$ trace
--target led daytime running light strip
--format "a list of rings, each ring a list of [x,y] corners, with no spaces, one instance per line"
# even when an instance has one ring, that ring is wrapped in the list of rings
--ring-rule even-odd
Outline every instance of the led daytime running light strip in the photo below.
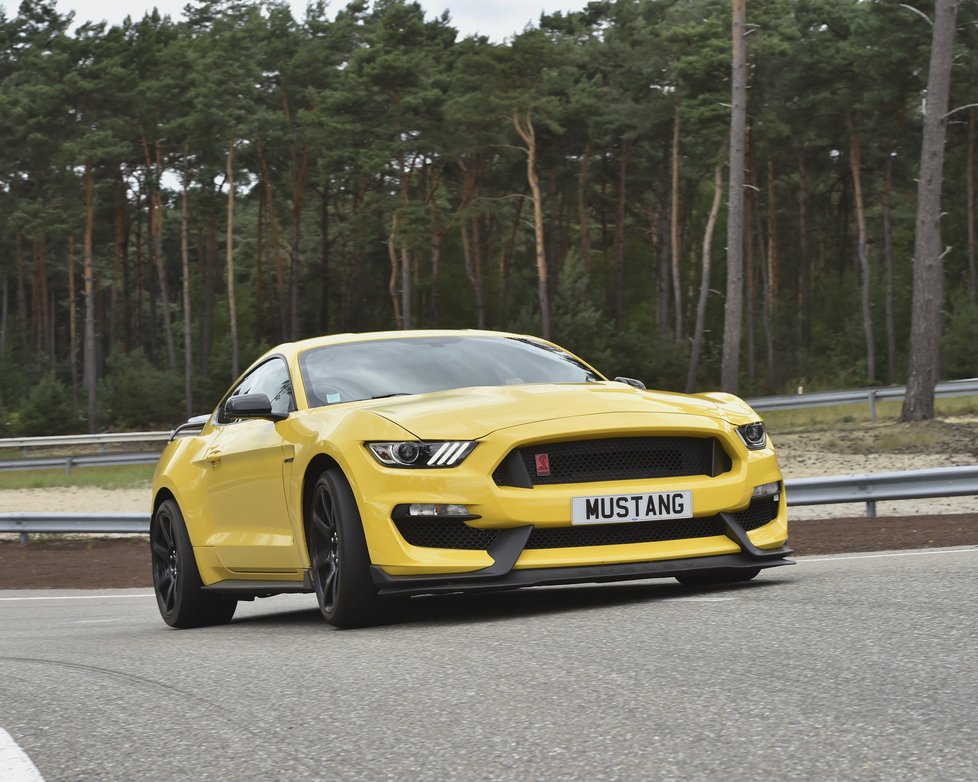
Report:
[[[471,445],[469,442],[445,442],[431,457],[426,464],[429,466],[452,466],[465,455]]]

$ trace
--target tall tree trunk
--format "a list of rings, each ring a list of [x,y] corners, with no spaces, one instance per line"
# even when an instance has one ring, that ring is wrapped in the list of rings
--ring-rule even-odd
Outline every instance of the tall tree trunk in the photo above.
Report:
[[[240,373],[235,286],[234,259],[234,212],[235,186],[233,162],[234,152],[234,139],[228,141],[226,161],[226,174],[228,187],[227,208],[226,253],[227,293],[231,350],[231,379],[236,379]]]
[[[431,274],[429,306],[428,324],[430,328],[437,328],[439,319],[438,290],[441,264],[442,244],[443,236],[441,231],[437,229],[435,224],[434,209],[432,209],[431,228],[431,247],[430,251],[431,267]]]
[[[966,215],[967,237],[968,279],[968,302],[974,308],[978,303],[978,269],[976,269],[975,210],[975,180],[974,163],[975,141],[975,111],[973,107],[969,113],[967,140],[966,173]]]
[[[670,250],[671,254],[671,274],[673,290],[674,339],[678,344],[683,338],[683,327],[680,264],[681,249],[680,244],[679,165],[680,123],[679,107],[677,103],[675,113],[673,129],[671,163]]]
[[[589,231],[588,208],[586,198],[586,187],[588,167],[590,159],[592,146],[590,138],[585,145],[581,158],[578,176],[578,188],[577,197],[579,232],[579,240],[582,263],[585,276],[589,278],[591,261],[590,256],[590,236]]]
[[[799,292],[800,334],[800,345],[805,351],[809,349],[811,341],[811,263],[808,250],[807,221],[807,202],[808,198],[804,152],[802,149],[798,155],[798,210],[799,232],[799,279],[798,288]]]
[[[686,383],[686,393],[692,393],[695,387],[705,328],[705,318],[710,286],[711,256],[711,248],[714,230],[721,203],[722,191],[722,166],[718,161],[714,174],[714,195],[704,235],[701,258],[702,264],[701,282],[697,304],[694,334]]]
[[[395,208],[391,221],[391,225],[387,244],[391,271],[388,284],[388,292],[391,298],[396,328],[400,329],[407,328],[403,323],[401,308],[401,300],[398,289],[399,263],[397,255],[398,223],[398,213]]]
[[[265,242],[264,226],[266,219],[267,205],[263,190],[259,187],[258,202],[258,209],[255,245],[255,288],[254,311],[254,336],[256,344],[262,344],[265,338],[264,317],[264,298],[265,294],[264,277],[264,264]]]
[[[400,251],[401,273],[401,315],[404,330],[413,328],[412,298],[413,298],[412,259],[408,241],[402,231],[401,236]]]
[[[548,267],[545,246],[542,207],[542,200],[537,169],[537,152],[536,137],[531,112],[527,111],[524,115],[514,111],[512,118],[512,122],[516,131],[526,146],[524,150],[527,158],[527,180],[530,188],[534,214],[534,230],[538,292],[538,298],[541,320],[541,332],[544,339],[549,339],[551,335],[550,310],[548,283]]]
[[[289,297],[286,284],[279,232],[278,222],[274,205],[271,181],[262,145],[258,143],[257,152],[265,196],[266,210],[269,220],[276,279],[276,285],[278,300],[278,310],[280,318],[280,338],[283,342],[289,339],[289,311],[288,303]]]
[[[184,145],[184,162],[181,205],[181,248],[184,346],[184,379],[185,409],[188,417],[193,415],[193,383],[192,332],[190,280],[189,217],[189,184],[190,180],[189,163],[189,145]]]
[[[8,323],[8,277],[5,271],[0,277],[2,280],[2,292],[0,292],[0,367],[4,364],[6,352],[7,331]],[[0,375],[0,398],[3,398],[3,377]]]
[[[774,320],[779,288],[779,268],[775,196],[773,163],[769,158],[767,163],[768,241],[766,264],[764,307],[764,317],[766,352],[767,384],[770,391],[774,391],[776,366],[774,342]]]
[[[22,233],[18,228],[15,233],[14,258],[14,267],[16,282],[16,290],[21,348],[21,360],[25,361],[29,353],[28,347],[29,341],[29,315],[26,296],[23,260]]]
[[[618,178],[618,188],[616,208],[616,221],[614,237],[614,317],[616,326],[621,326],[624,318],[624,277],[626,193],[626,178],[631,146],[631,140],[623,139],[621,143]]]
[[[501,328],[507,321],[509,281],[515,248],[521,222],[521,216],[529,187],[527,183],[520,196],[516,201],[512,225],[508,242],[500,259],[499,276],[499,301],[497,321]]]
[[[746,126],[747,78],[747,64],[745,40],[746,30],[746,0],[732,0],[732,102],[730,128],[729,201],[727,231],[727,273],[721,384],[724,390],[736,394],[739,383],[740,338],[743,309],[744,181],[744,147]]]
[[[50,300],[48,279],[45,261],[45,237],[42,229],[38,229],[33,242],[32,306],[31,311],[34,324],[35,350],[41,354],[46,354],[53,359],[53,352],[49,335],[49,328],[52,320],[51,315],[52,308]]]
[[[668,261],[664,258],[662,234],[662,217],[661,210],[651,206],[648,210],[651,259],[651,276],[654,290],[656,335],[658,339],[666,341],[670,338],[669,329],[669,270]]]
[[[69,366],[71,382],[72,402],[73,406],[77,411],[79,384],[78,359],[77,308],[76,275],[75,270],[75,234],[70,234],[68,238],[67,259],[69,338]]]
[[[201,244],[203,264],[203,291],[200,336],[201,344],[200,367],[202,376],[207,377],[210,371],[210,360],[213,338],[213,305],[216,293],[215,273],[217,269],[218,259],[218,228],[215,215],[209,214],[204,240]]]
[[[891,208],[892,194],[892,168],[893,152],[888,150],[884,167],[884,184],[881,208],[882,216],[883,246],[883,254],[885,277],[885,325],[887,345],[887,379],[890,384],[896,383],[897,354],[894,318],[894,261]]]
[[[291,312],[290,329],[290,338],[296,341],[299,337],[299,286],[301,266],[301,228],[309,153],[309,144],[304,144],[302,150],[301,157],[298,168],[293,177],[292,212],[293,223],[292,232],[292,244],[290,254],[290,308]]]
[[[143,144],[147,167],[152,173],[153,181],[149,195],[150,221],[150,238],[151,252],[157,272],[163,322],[164,337],[167,353],[168,366],[171,371],[176,370],[176,355],[170,307],[165,260],[163,254],[163,216],[160,178],[162,174],[162,167],[160,141],[155,142],[154,151],[151,155],[148,141],[144,137]]]
[[[97,383],[96,341],[95,324],[95,290],[93,248],[94,216],[94,184],[92,166],[86,162],[85,169],[85,208],[86,218],[83,249],[83,275],[85,312],[83,346],[83,356],[84,376],[87,400],[88,424],[90,433],[98,431]]]
[[[320,273],[321,279],[320,302],[318,317],[319,329],[321,333],[327,333],[329,329],[330,301],[330,257],[332,241],[330,229],[329,211],[330,199],[330,185],[328,179],[323,186],[320,208]]]
[[[861,147],[860,140],[853,127],[851,119],[849,117],[850,147],[850,161],[853,180],[853,189],[857,236],[857,255],[859,263],[861,283],[861,306],[866,355],[867,379],[872,386],[876,381],[876,369],[875,346],[871,307],[871,274],[861,174]]]
[[[485,328],[485,311],[481,262],[481,254],[478,244],[478,236],[476,224],[476,220],[472,220],[471,229],[469,220],[463,215],[460,224],[460,228],[464,263],[467,276],[472,286],[476,304],[478,328]]]
[[[934,417],[934,390],[939,374],[942,328],[942,312],[944,297],[943,258],[940,219],[944,154],[957,0],[937,0],[935,9],[917,195],[911,330],[908,379],[902,414],[903,420],[925,420]]]
[[[127,352],[133,344],[137,346],[143,346],[143,296],[145,285],[144,279],[143,242],[143,221],[141,215],[141,202],[143,201],[142,186],[137,194],[136,212],[137,216],[136,223],[136,238],[135,267],[134,271],[136,290],[136,298],[131,329],[126,330],[127,337],[126,346]],[[153,219],[147,196],[146,200],[149,218]],[[133,335],[132,341],[127,338],[131,331]]]
[[[114,346],[117,340],[118,332],[118,298],[122,275],[122,253],[124,230],[124,218],[125,198],[121,167],[116,167],[113,183],[114,222],[113,260],[110,290],[109,323],[109,345]]]
[[[748,171],[746,179],[749,186],[744,191],[744,216],[746,237],[744,242],[746,290],[745,318],[746,324],[746,358],[748,379],[752,383],[756,380],[757,374],[756,325],[756,308],[757,270],[755,254],[755,241],[764,242],[755,214],[756,192],[757,194],[752,135],[748,127],[746,143],[747,147],[746,155]]]

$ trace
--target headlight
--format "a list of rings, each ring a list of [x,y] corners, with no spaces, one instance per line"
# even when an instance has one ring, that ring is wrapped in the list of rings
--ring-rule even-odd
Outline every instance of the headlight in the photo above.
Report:
[[[367,447],[376,459],[385,466],[408,468],[433,468],[458,466],[472,451],[477,443],[469,441],[447,441],[429,442],[406,441],[402,442],[384,442],[366,443]]]
[[[746,446],[750,450],[759,450],[764,448],[766,444],[766,434],[764,425],[761,421],[748,424],[737,427],[737,431]]]
[[[780,493],[780,482],[775,481],[757,486],[756,485],[752,491],[752,498],[759,498],[777,495]]]

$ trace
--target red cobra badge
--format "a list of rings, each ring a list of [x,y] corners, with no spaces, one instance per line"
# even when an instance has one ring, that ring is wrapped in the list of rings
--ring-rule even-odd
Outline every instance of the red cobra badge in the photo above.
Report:
[[[540,453],[535,455],[536,475],[542,477],[550,476],[550,470],[549,455],[545,453]]]

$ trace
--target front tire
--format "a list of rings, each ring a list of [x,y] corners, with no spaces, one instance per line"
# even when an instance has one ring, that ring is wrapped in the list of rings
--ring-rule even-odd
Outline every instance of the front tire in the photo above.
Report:
[[[677,581],[684,586],[710,586],[750,581],[760,573],[761,568],[721,568],[708,570],[696,571],[676,576]]]
[[[203,592],[200,576],[182,514],[175,500],[170,499],[161,503],[153,514],[150,531],[151,555],[154,589],[161,616],[168,625],[177,628],[189,628],[224,624],[230,621],[236,609],[236,600]]]
[[[339,628],[363,627],[389,620],[389,605],[379,597],[370,577],[370,561],[358,508],[350,486],[339,469],[331,469],[323,473],[314,484],[306,510],[307,539],[313,582],[321,613],[328,623]]]

